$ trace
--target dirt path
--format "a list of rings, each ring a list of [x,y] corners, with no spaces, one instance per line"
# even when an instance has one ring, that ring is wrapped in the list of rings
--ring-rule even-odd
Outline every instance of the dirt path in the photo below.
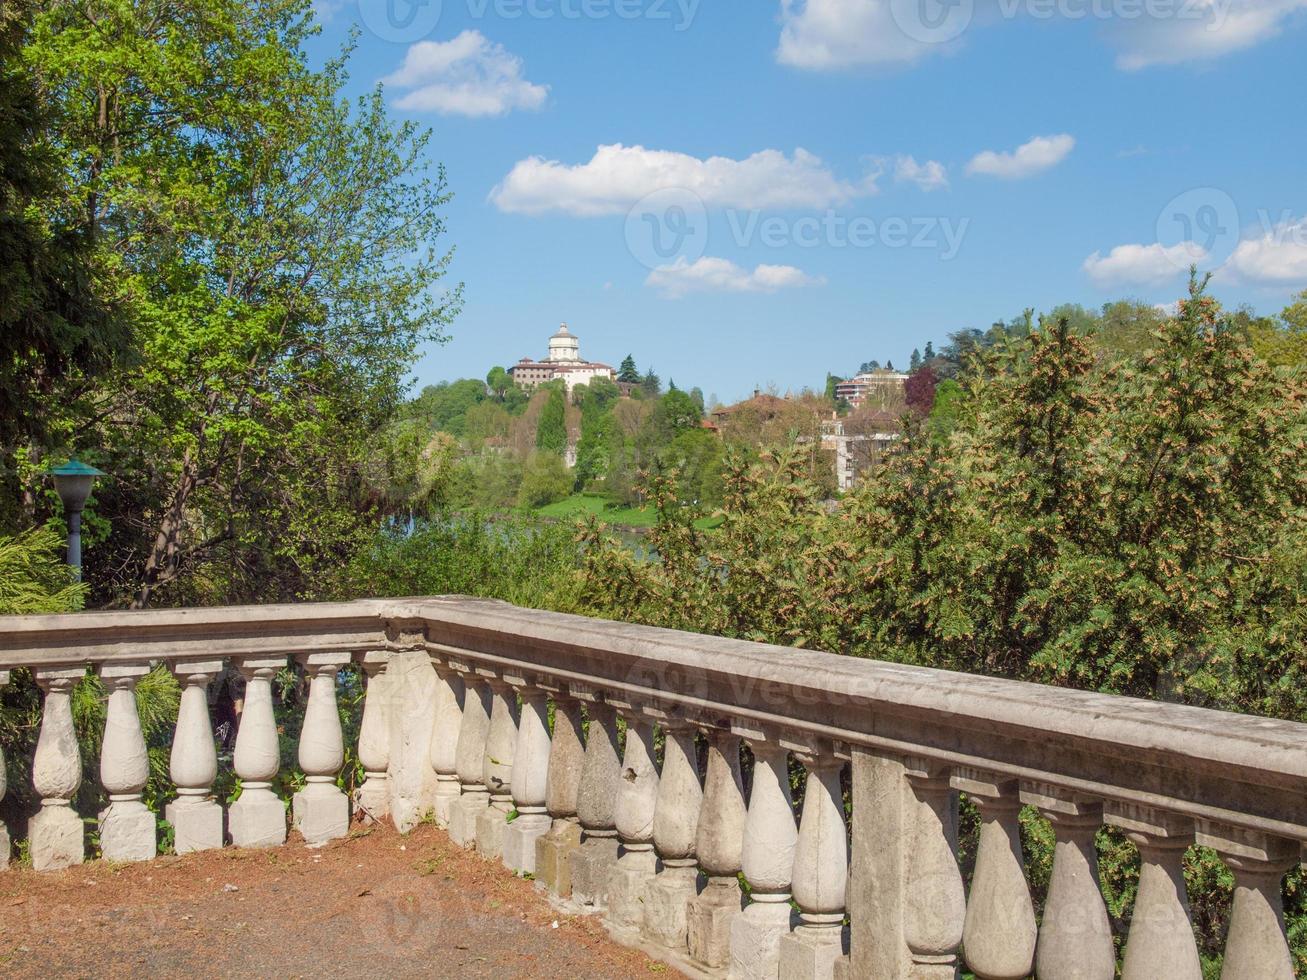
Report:
[[[15,867],[0,873],[0,975],[7,977],[96,976],[387,977],[606,978],[678,975],[671,968],[612,942],[596,919],[561,915],[534,891],[533,884],[452,845],[441,831],[424,825],[406,837],[380,827],[314,850],[298,842],[273,850],[223,850],[117,866],[98,861],[62,872],[41,874]]]

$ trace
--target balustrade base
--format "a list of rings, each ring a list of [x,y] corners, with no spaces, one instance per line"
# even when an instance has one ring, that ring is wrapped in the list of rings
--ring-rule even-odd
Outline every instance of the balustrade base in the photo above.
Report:
[[[537,886],[562,899],[569,899],[572,894],[571,865],[572,855],[580,847],[581,829],[576,820],[556,819],[547,833],[536,841],[535,870]]]
[[[854,976],[852,972],[851,959],[850,955],[844,955],[835,961],[833,972],[833,980],[855,980]]]
[[[788,901],[776,902],[754,901],[747,906],[742,914],[735,917],[731,924],[730,941],[730,976],[736,980],[773,980],[778,976],[779,946],[782,939],[790,933],[796,919]]]
[[[10,860],[11,848],[11,838],[4,823],[0,820],[0,871],[7,868]]]
[[[624,851],[615,864],[609,887],[606,920],[614,929],[640,931],[647,913],[644,899],[648,887],[656,877],[657,859],[653,849]]]
[[[223,845],[223,810],[215,800],[209,799],[197,802],[187,803],[177,801],[167,804],[164,816],[174,829],[174,850],[177,855],[211,849],[220,849]]]
[[[502,862],[513,873],[535,875],[537,862],[537,842],[549,832],[551,822],[547,814],[521,814],[505,828],[502,847]]]
[[[440,776],[433,800],[433,817],[439,829],[448,829],[453,807],[462,792],[459,784],[456,780],[450,781]]]
[[[849,934],[847,929],[832,927],[813,928],[802,926],[781,939],[779,945],[779,974],[789,980],[833,980],[836,963],[849,952]]]
[[[697,868],[692,866],[665,867],[648,883],[644,897],[645,911],[642,934],[647,941],[683,954],[688,949],[687,930],[687,907],[699,894],[699,876]]]
[[[84,828],[82,820],[68,805],[44,806],[29,822],[29,842],[32,865],[36,871],[59,870],[83,862],[85,858]]]
[[[476,823],[476,851],[488,860],[502,860],[504,838],[509,825],[507,820],[510,804],[495,803],[479,814]]]
[[[731,954],[731,928],[734,920],[742,912],[742,896],[737,879],[721,877],[710,879],[707,886],[699,896],[687,905],[687,943],[690,956],[697,964],[710,969],[721,969],[729,966]]]
[[[283,802],[268,790],[258,793],[247,787],[238,800],[230,806],[228,822],[233,846],[248,848],[262,848],[279,846],[285,843],[287,836],[286,813]]]
[[[311,784],[293,796],[293,825],[308,843],[319,843],[344,837],[348,834],[350,817],[349,799],[335,784]]]
[[[582,844],[571,855],[571,868],[572,898],[577,904],[593,906],[597,910],[606,909],[612,872],[617,860],[619,843],[616,837],[603,837],[587,836],[583,834]]]
[[[154,814],[140,801],[120,801],[111,803],[99,816],[101,855],[106,860],[120,862],[139,862],[153,859],[157,853],[157,826]]]
[[[482,789],[463,793],[451,806],[448,830],[449,837],[458,846],[470,849],[476,844],[478,818],[489,806],[489,794]]]
[[[369,775],[363,785],[355,791],[354,812],[358,814],[364,824],[369,825],[380,822],[390,815],[390,789],[388,780],[384,773],[380,775]]]

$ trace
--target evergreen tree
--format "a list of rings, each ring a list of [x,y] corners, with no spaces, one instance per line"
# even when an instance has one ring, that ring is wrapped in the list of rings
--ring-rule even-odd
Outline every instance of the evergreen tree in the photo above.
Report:
[[[661,383],[659,377],[651,367],[640,382],[641,387],[647,397],[657,397],[661,391]]]
[[[824,397],[831,402],[837,401],[836,389],[837,385],[843,380],[828,372],[824,392]]]
[[[919,349],[914,348],[910,356],[909,369],[910,372],[914,372],[921,366],[922,360],[921,353]]]
[[[923,355],[923,360],[928,362],[934,359],[936,355],[934,349],[932,341],[927,341]]]
[[[567,445],[566,412],[566,398],[563,386],[559,383],[553,384],[539,419],[536,437],[536,447],[545,452],[561,455],[565,452]]]
[[[0,474],[4,474],[0,501],[18,501],[23,493],[12,481],[20,466],[19,455],[31,463],[42,463],[40,451],[60,424],[80,392],[62,390],[67,379],[79,388],[123,359],[130,349],[130,330],[113,302],[104,299],[110,292],[102,264],[94,254],[94,225],[66,206],[69,189],[50,135],[56,118],[46,87],[21,54],[37,4],[23,0],[0,7]],[[35,515],[7,513],[8,506],[0,508],[0,527],[31,524]]]
[[[640,384],[641,378],[632,355],[628,354],[622,361],[620,365],[617,380],[620,382],[630,384]]]

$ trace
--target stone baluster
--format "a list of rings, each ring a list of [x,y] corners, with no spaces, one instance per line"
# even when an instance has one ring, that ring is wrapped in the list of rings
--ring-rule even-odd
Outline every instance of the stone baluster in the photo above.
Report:
[[[496,675],[487,681],[491,690],[490,723],[483,760],[484,771],[483,778],[489,793],[489,806],[477,817],[476,846],[479,853],[490,860],[501,860],[503,839],[509,817],[513,809],[513,800],[511,787],[518,730],[517,696],[512,685]]]
[[[294,825],[308,843],[319,843],[347,836],[349,829],[350,813],[349,798],[335,783],[344,762],[344,742],[336,695],[338,671],[352,660],[348,653],[312,653],[298,658],[309,679],[309,697],[298,746],[298,761],[306,776],[306,787],[293,795]]]
[[[1116,956],[1107,912],[1100,888],[1095,837],[1102,823],[1102,804],[1051,786],[1034,783],[1022,783],[1021,802],[1036,807],[1051,824],[1055,835],[1054,856],[1049,886],[1037,939],[1035,968],[1037,976],[1051,980],[1113,980],[1116,975]]]
[[[578,798],[585,758],[581,706],[565,689],[554,690],[554,722],[549,759],[547,789],[547,810],[552,822],[549,832],[537,841],[536,876],[541,885],[553,894],[563,898],[571,897],[571,856],[580,845],[581,830],[577,815]]]
[[[278,657],[248,657],[241,660],[239,668],[247,683],[245,701],[240,720],[234,755],[234,768],[242,783],[241,796],[229,808],[229,829],[233,844],[238,847],[269,847],[284,844],[287,836],[286,813],[283,802],[272,790],[280,766],[280,748],[272,701],[272,680],[287,661]]]
[[[174,829],[174,850],[179,855],[196,851],[221,848],[223,844],[223,813],[221,805],[212,798],[212,787],[217,774],[217,755],[207,697],[208,686],[223,670],[222,660],[177,662],[171,666],[182,687],[178,717],[170,755],[170,773],[179,797],[165,807],[165,817]]]
[[[365,781],[355,792],[355,804],[365,823],[372,824],[388,816],[390,809],[390,791],[388,771],[390,756],[390,734],[388,717],[390,694],[385,668],[389,660],[389,650],[376,650],[363,653],[358,662],[366,678],[363,713],[359,732],[358,753],[360,763],[364,770]]]
[[[642,934],[649,941],[678,952],[687,950],[687,904],[698,895],[698,873],[695,849],[699,816],[702,805],[703,790],[699,780],[695,739],[696,728],[684,718],[663,717],[660,722],[665,737],[664,758],[658,786],[653,828],[653,842],[662,866],[646,890],[646,905]]]
[[[33,670],[34,678],[45,694],[41,726],[34,757],[32,774],[33,786],[41,798],[42,808],[29,822],[29,843],[33,869],[39,871],[60,869],[83,862],[85,847],[82,820],[70,805],[82,781],[82,764],[72,716],[70,698],[73,687],[86,674],[83,668],[51,668]]]
[[[981,821],[976,861],[966,908],[963,936],[963,949],[966,965],[982,980],[1021,980],[1032,973],[1037,935],[1036,918],[1024,870],[1019,817],[1021,806],[1018,783],[968,769],[960,769],[953,775],[952,787],[966,793],[978,809]]]
[[[589,724],[577,808],[582,831],[582,843],[571,855],[572,896],[576,903],[602,909],[606,907],[609,883],[619,848],[615,819],[616,800],[620,789],[621,771],[618,750],[618,735],[614,711],[593,691],[577,685],[572,692],[585,703]]]
[[[711,729],[707,732],[708,754],[703,796],[696,836],[696,851],[701,869],[709,880],[703,892],[689,904],[687,911],[687,944],[690,957],[703,967],[716,970],[726,967],[730,960],[730,932],[734,918],[740,914],[742,901],[738,878],[742,864],[743,836],[747,813],[744,800],[739,760],[740,738],[729,730]]]
[[[471,848],[475,845],[478,818],[489,805],[489,794],[484,779],[485,748],[490,727],[490,687],[467,666],[453,665],[464,682],[464,698],[458,740],[456,744],[456,769],[460,784],[460,795],[451,805],[448,833],[452,841],[460,846]]]
[[[789,777],[788,751],[773,732],[743,732],[755,759],[743,839],[742,870],[750,886],[750,901],[742,914],[733,920],[731,932],[731,977],[741,980],[761,980],[778,976],[781,939],[791,932],[791,887],[798,836]]]
[[[954,980],[958,967],[958,949],[962,941],[966,907],[963,882],[957,858],[958,801],[951,786],[949,768],[926,759],[908,759],[905,774],[915,801],[908,829],[906,891],[904,910],[904,937],[911,957],[913,980]]]
[[[100,676],[108,691],[106,723],[100,758],[100,781],[109,796],[109,806],[99,814],[101,850],[104,859],[123,862],[150,860],[157,854],[156,816],[142,802],[144,789],[149,776],[148,754],[138,712],[135,693],[137,682],[151,670],[147,664],[106,664],[100,667]]]
[[[844,764],[829,743],[820,742],[795,753],[806,769],[805,792],[793,862],[793,898],[799,909],[800,922],[794,932],[779,939],[779,974],[784,977],[831,978],[837,961],[848,951],[848,937],[843,925],[848,877],[848,841],[840,776]]]
[[[11,846],[11,840],[5,823],[0,819],[0,870],[6,869],[10,860]],[[3,746],[0,746],[0,802],[3,802],[7,789],[7,775],[3,750]],[[0,669],[0,689],[9,683],[9,671]]]
[[[463,681],[447,663],[438,662],[433,665],[436,673],[436,707],[430,743],[430,759],[437,778],[433,808],[437,827],[448,829],[453,805],[461,793],[457,769],[457,750],[462,720]]]
[[[655,762],[653,721],[635,705],[625,704],[621,710],[627,726],[620,785],[615,814],[615,823],[621,843],[621,852],[615,868],[610,888],[607,919],[615,929],[639,932],[643,925],[645,893],[657,870],[657,857],[654,851],[653,836],[659,777]]]
[[[1301,859],[1299,842],[1203,821],[1197,839],[1199,843],[1217,850],[1235,875],[1234,893],[1221,976],[1222,980],[1291,980],[1294,975],[1292,959],[1286,936],[1282,894],[1283,876]]]
[[[1123,830],[1139,851],[1141,862],[1139,885],[1129,927],[1121,980],[1149,980],[1163,976],[1177,980],[1200,980],[1202,972],[1191,922],[1182,864],[1185,851],[1194,841],[1193,821],[1142,806],[1111,803],[1105,813],[1107,822]]]
[[[526,679],[518,679],[514,682],[519,691],[522,704],[518,723],[511,784],[512,801],[518,816],[505,828],[503,846],[503,864],[515,873],[535,875],[537,843],[550,829],[551,821],[547,810],[549,770],[551,747],[548,719],[548,696],[545,690]]]

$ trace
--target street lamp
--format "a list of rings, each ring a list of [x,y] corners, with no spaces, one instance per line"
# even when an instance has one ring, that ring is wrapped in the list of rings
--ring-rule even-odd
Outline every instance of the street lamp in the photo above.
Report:
[[[81,577],[81,517],[95,478],[106,475],[102,471],[74,459],[52,471],[55,489],[63,504],[68,524],[67,562],[74,570],[75,578],[80,581]]]

